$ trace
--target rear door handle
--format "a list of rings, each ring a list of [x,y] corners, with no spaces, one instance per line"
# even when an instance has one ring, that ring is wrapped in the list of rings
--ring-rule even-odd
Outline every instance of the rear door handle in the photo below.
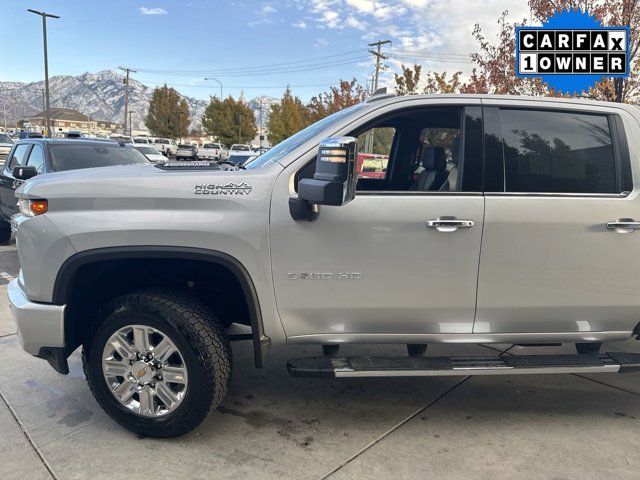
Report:
[[[470,228],[474,226],[474,221],[470,220],[460,220],[455,218],[449,217],[442,217],[437,219],[429,220],[425,223],[427,228],[435,229],[440,232],[453,232],[459,229],[465,229]]]
[[[612,230],[618,233],[632,233],[636,230],[640,229],[640,222],[636,221],[632,219],[628,219],[624,218],[617,221],[609,222],[606,223],[606,227],[608,230]]]

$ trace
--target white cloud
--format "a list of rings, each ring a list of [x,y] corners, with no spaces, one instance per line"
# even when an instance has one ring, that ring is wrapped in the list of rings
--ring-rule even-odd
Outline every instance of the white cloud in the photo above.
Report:
[[[327,10],[322,13],[321,21],[325,24],[330,28],[334,28],[340,25],[339,17],[340,17],[339,13],[335,11],[331,10]]]
[[[157,8],[139,7],[138,10],[141,15],[167,15],[168,11],[162,8]]]
[[[269,14],[276,13],[277,11],[277,9],[270,5],[267,4],[263,6],[261,11],[262,11],[263,14]]]
[[[469,60],[469,53],[478,51],[478,44],[472,34],[475,23],[480,24],[485,38],[494,43],[499,30],[498,19],[504,10],[509,10],[508,21],[515,22],[529,17],[529,9],[527,0],[423,0],[292,0],[305,14],[305,25],[312,25],[318,28],[350,30],[358,31],[363,42],[369,43],[379,40],[393,40],[392,49],[383,48],[392,55],[402,50],[402,56],[392,57],[386,62],[390,69],[383,76],[389,79],[394,71],[398,71],[401,63],[408,64],[417,63],[423,65],[425,69],[454,72],[460,70],[467,76],[473,67]]]
[[[299,20],[291,24],[293,27],[303,29],[307,29],[308,27],[307,23],[303,20]]]
[[[247,26],[252,27],[253,27],[260,25],[271,24],[275,23],[272,19],[268,18],[263,18],[261,19],[248,22],[247,21]]]
[[[346,20],[345,23],[346,26],[354,28],[360,30],[365,30],[367,27],[367,23],[356,18],[352,15],[349,15]]]
[[[351,7],[355,8],[358,12],[367,13],[373,13],[375,6],[375,2],[371,0],[346,0],[346,4]]]

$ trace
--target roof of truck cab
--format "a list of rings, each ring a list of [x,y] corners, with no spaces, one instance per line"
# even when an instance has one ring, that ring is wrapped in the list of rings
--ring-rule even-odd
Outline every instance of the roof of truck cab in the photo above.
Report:
[[[631,104],[612,102],[608,102],[579,98],[553,97],[542,97],[519,95],[470,94],[436,94],[402,95],[381,94],[378,99],[374,96],[367,98],[366,103],[378,106],[411,100],[428,100],[459,99],[496,100],[519,101],[523,103],[530,103],[549,102],[561,104],[568,104],[588,106],[603,106],[632,110],[637,113],[640,107]]]
[[[75,138],[54,139],[46,138],[26,138],[15,141],[15,145],[26,143],[32,144],[33,143],[37,143],[53,145],[64,144],[85,145],[89,144],[98,145],[109,145],[126,147],[124,144],[120,145],[117,141],[110,139],[97,139]]]

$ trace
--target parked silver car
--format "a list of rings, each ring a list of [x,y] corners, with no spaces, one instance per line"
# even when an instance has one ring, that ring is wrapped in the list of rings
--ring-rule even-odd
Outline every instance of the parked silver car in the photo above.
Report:
[[[0,132],[0,166],[3,165],[6,160],[8,155],[12,148],[14,143],[10,136],[6,133]]]

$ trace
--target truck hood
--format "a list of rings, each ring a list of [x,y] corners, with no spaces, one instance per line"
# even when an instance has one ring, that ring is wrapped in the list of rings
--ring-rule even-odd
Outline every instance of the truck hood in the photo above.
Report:
[[[49,200],[62,199],[86,199],[115,198],[125,200],[133,198],[191,198],[200,194],[196,193],[198,186],[205,186],[209,193],[218,190],[217,193],[224,192],[221,196],[240,195],[236,192],[227,193],[245,183],[245,191],[263,194],[265,189],[270,189],[282,167],[247,170],[214,170],[204,169],[164,170],[150,164],[142,165],[112,166],[108,167],[73,170],[39,175],[24,183],[16,192],[16,196],[27,198],[45,198]]]

